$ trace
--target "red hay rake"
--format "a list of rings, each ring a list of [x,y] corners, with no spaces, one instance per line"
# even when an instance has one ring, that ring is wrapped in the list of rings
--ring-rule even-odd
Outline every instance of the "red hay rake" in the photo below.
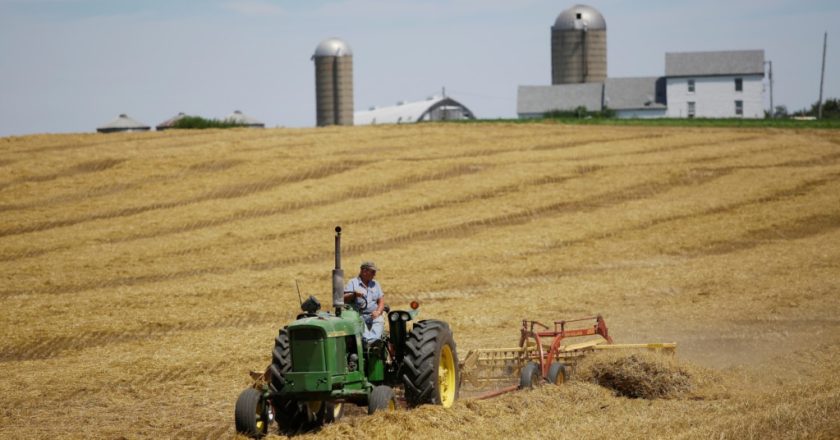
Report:
[[[589,317],[570,320],[554,321],[553,328],[537,321],[523,320],[520,335],[519,348],[495,348],[471,350],[460,364],[461,382],[477,388],[495,387],[494,389],[475,396],[476,400],[492,397],[522,388],[532,386],[544,379],[557,384],[564,382],[569,372],[582,357],[597,350],[628,349],[645,349],[673,354],[677,343],[614,344],[605,321],[601,315]],[[594,336],[600,337],[569,345],[567,339]],[[509,382],[517,376],[521,377],[519,383],[515,385],[500,386]],[[594,321],[594,324],[581,326],[580,323]]]

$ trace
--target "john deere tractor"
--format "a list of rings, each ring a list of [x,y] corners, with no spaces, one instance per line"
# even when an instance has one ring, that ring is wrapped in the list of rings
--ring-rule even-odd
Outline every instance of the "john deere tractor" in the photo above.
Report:
[[[335,268],[332,272],[334,311],[322,312],[316,298],[311,297],[301,305],[302,311],[295,321],[280,329],[275,339],[271,364],[264,373],[252,374],[255,384],[240,394],[235,407],[235,421],[237,432],[256,438],[266,435],[273,421],[278,423],[280,433],[289,434],[312,429],[339,419],[346,403],[366,407],[369,415],[379,411],[393,411],[404,402],[409,408],[425,404],[435,404],[450,407],[458,396],[460,382],[456,346],[450,326],[441,320],[417,320],[419,305],[413,301],[409,311],[387,309],[388,330],[381,340],[366,342],[362,337],[366,324],[359,310],[364,310],[364,304],[344,304],[344,274],[341,268],[341,227],[335,227]]]

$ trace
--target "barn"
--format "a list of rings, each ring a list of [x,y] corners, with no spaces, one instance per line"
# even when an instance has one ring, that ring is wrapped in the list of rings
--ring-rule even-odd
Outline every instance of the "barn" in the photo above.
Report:
[[[372,107],[368,110],[355,112],[354,119],[356,125],[396,124],[413,123],[428,121],[463,120],[468,119],[475,119],[473,112],[459,102],[449,97],[439,96],[432,96],[423,101],[411,102],[402,101],[393,106],[381,107]]]

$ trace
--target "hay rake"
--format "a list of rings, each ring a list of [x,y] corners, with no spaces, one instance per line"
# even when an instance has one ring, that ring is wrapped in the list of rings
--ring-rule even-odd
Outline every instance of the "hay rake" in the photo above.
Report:
[[[569,368],[573,369],[580,359],[590,353],[600,350],[644,349],[672,354],[676,348],[676,343],[615,344],[610,336],[606,323],[601,315],[576,319],[553,321],[553,328],[537,321],[522,320],[519,346],[514,348],[491,348],[470,350],[460,365],[461,383],[470,385],[476,388],[494,388],[474,397],[478,399],[485,399],[519,389],[533,386],[545,379],[552,383],[559,384],[568,378]],[[572,344],[567,344],[569,338],[599,337]],[[518,376],[520,380],[517,385],[505,385]],[[580,326],[581,323],[590,322],[594,320],[594,324]]]

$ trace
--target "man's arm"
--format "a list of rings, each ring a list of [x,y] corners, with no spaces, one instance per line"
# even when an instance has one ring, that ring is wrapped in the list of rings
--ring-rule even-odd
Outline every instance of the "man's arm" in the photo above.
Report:
[[[372,318],[376,319],[378,317],[382,315],[384,308],[385,304],[384,301],[384,297],[380,296],[377,300],[377,309],[371,314]]]

